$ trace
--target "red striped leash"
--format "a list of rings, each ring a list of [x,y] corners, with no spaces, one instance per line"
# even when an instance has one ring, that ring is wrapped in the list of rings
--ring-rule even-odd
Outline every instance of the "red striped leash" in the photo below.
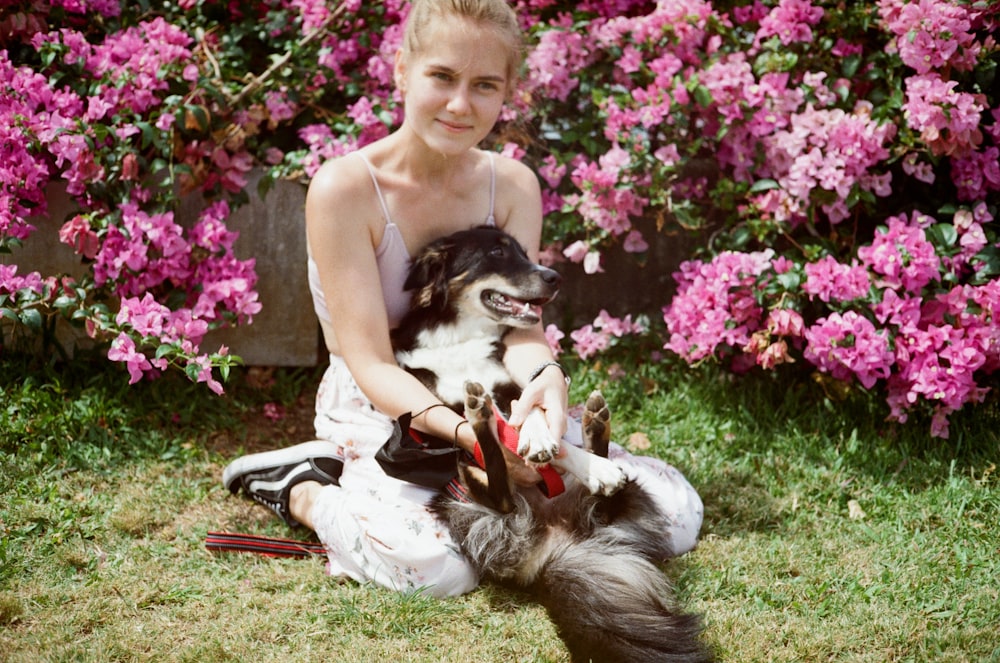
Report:
[[[314,555],[326,555],[326,550],[323,544],[316,542],[309,542],[239,533],[207,532],[205,546],[209,551],[218,552],[247,552],[259,554],[270,557],[308,557]]]

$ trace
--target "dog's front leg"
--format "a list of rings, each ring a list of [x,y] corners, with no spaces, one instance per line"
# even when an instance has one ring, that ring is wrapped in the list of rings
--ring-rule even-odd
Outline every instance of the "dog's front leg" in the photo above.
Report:
[[[572,445],[566,444],[562,455],[549,463],[559,471],[571,474],[587,487],[592,494],[612,495],[619,491],[626,483],[627,477],[621,468],[613,462],[605,458],[592,454]]]
[[[542,410],[536,407],[530,411],[519,430],[519,434],[517,451],[518,455],[530,462],[538,465],[549,463],[560,453],[560,443],[551,432]]]

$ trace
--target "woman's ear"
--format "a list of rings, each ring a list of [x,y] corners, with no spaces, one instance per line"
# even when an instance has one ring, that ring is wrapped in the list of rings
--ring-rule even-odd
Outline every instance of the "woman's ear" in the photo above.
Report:
[[[405,94],[406,90],[406,59],[402,49],[397,49],[394,58],[394,82],[397,89],[401,94]]]

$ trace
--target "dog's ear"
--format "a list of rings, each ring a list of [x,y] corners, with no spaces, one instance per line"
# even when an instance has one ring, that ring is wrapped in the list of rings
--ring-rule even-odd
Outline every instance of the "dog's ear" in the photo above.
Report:
[[[443,309],[447,304],[449,292],[448,283],[448,262],[451,245],[444,242],[436,242],[420,253],[411,267],[403,289],[413,292],[412,307],[417,308],[426,308]]]

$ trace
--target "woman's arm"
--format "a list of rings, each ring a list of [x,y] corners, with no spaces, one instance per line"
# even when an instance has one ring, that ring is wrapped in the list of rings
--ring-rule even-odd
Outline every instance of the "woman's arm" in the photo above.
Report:
[[[396,363],[391,345],[388,321],[374,249],[384,224],[371,191],[369,176],[361,159],[346,158],[327,162],[313,178],[306,198],[306,220],[308,239],[330,314],[338,354],[343,357],[355,381],[377,409],[394,418],[406,412],[417,413],[440,401],[420,382]],[[444,439],[453,439],[455,428],[462,417],[435,407],[416,419],[413,426]]]
[[[554,360],[541,323],[529,329],[514,330],[505,337],[507,348],[504,362],[517,383],[523,387],[521,398],[513,405],[510,420],[512,425],[519,426],[532,408],[539,407],[544,411],[550,430],[560,440],[565,433],[567,425],[568,386],[560,369],[554,366],[546,367],[532,380],[532,375],[545,364]],[[500,226],[519,241],[533,261],[538,262],[542,229],[541,194],[537,176],[526,166],[514,160],[497,158],[498,174],[501,178],[501,184],[498,188],[502,209],[509,210],[501,217]]]

